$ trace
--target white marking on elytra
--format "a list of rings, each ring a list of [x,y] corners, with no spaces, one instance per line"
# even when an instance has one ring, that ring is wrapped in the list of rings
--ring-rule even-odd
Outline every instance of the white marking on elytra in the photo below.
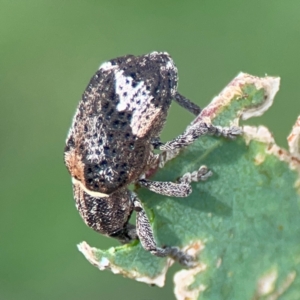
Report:
[[[139,106],[143,106],[149,97],[149,91],[146,90],[146,87],[143,81],[141,81],[134,87],[132,87],[133,78],[129,76],[124,76],[124,70],[118,70],[115,74],[115,80],[116,92],[119,96],[119,102],[116,108],[118,111],[131,110],[135,107]],[[140,101],[140,105],[137,105],[136,102],[137,101]],[[136,101],[130,101],[133,99]]]
[[[131,124],[133,134],[138,134],[138,129],[139,131],[138,124],[139,124],[138,120],[147,106],[150,109],[155,110],[154,106],[150,101],[154,98],[150,94],[150,92],[146,89],[146,85],[144,81],[138,82],[136,86],[132,87],[133,78],[129,76],[125,76],[123,70],[119,70],[115,72],[115,81],[116,93],[119,97],[119,102],[116,108],[119,111],[123,111],[125,110],[130,111],[134,111],[130,126]]]

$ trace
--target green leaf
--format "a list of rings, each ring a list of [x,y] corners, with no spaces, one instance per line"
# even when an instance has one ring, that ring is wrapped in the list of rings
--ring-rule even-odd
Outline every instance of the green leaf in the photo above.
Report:
[[[179,271],[175,276],[175,294],[178,299],[276,299],[300,299],[300,293],[300,247],[300,181],[299,177],[300,163],[300,119],[299,117],[288,140],[290,148],[289,152],[278,147],[267,128],[244,126],[244,134],[233,141],[220,137],[203,136],[192,145],[182,150],[154,174],[153,179],[163,181],[174,181],[187,172],[194,171],[204,164],[214,173],[206,182],[192,183],[193,193],[187,198],[173,198],[159,195],[142,188],[138,189],[137,192],[152,223],[156,240],[159,245],[178,246],[193,254],[197,254],[199,265],[192,269]],[[239,118],[245,119],[260,115],[271,106],[275,95],[279,88],[279,79],[270,77],[260,78],[241,73],[206,107],[187,129],[202,121],[224,126],[238,125]],[[171,258],[158,258],[146,252],[138,241],[133,243],[104,251],[92,248],[86,242],[80,243],[79,248],[90,262],[101,269],[110,269],[116,273],[148,283],[163,286],[166,272],[172,263]]]

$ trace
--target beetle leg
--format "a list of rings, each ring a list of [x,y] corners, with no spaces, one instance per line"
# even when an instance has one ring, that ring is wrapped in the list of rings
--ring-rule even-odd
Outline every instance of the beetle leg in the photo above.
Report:
[[[212,171],[208,170],[207,166],[201,166],[198,170],[191,173],[187,173],[182,176],[176,183],[172,182],[151,181],[146,179],[141,179],[137,182],[141,185],[156,193],[163,195],[177,197],[187,197],[192,191],[190,183],[193,182],[204,181],[212,175]]]
[[[185,147],[191,144],[198,138],[203,135],[212,135],[219,136],[221,135],[227,138],[234,139],[238,136],[242,134],[242,129],[238,127],[234,126],[230,127],[225,127],[215,126],[209,123],[203,122],[198,122],[187,128],[187,130],[176,138],[168,142],[161,146],[160,145],[160,150],[173,150],[179,148]]]
[[[190,173],[189,172],[183,175],[178,181],[178,182],[183,183],[188,183],[201,181],[205,181],[210,177],[213,175],[212,171],[207,168],[207,167],[203,165],[196,171],[194,171]]]
[[[154,238],[152,229],[148,218],[144,210],[140,201],[136,195],[132,192],[132,200],[134,208],[136,212],[136,224],[137,234],[142,245],[144,249],[148,251],[152,254],[159,257],[164,257],[169,256],[183,265],[187,267],[192,267],[196,265],[196,262],[194,257],[183,252],[177,247],[168,247],[162,248],[158,247],[156,243]]]
[[[187,197],[192,191],[190,184],[185,182],[180,183],[168,182],[156,181],[152,181],[144,179],[140,179],[138,182],[141,186],[145,187],[150,190],[156,193],[167,196],[180,197]]]
[[[186,109],[193,114],[197,116],[198,115],[200,114],[201,110],[201,108],[197,105],[188,99],[177,92],[174,97],[174,100],[181,106]]]

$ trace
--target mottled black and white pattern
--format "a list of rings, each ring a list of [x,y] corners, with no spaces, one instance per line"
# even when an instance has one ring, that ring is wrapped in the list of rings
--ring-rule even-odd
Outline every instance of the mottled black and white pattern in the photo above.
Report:
[[[73,189],[76,206],[85,223],[96,231],[119,240],[123,243],[139,238],[143,247],[154,255],[161,256],[168,255],[189,267],[194,265],[193,258],[180,251],[177,247],[159,248],[156,244],[149,221],[140,201],[135,194],[129,191],[126,187],[131,183],[137,183],[157,193],[177,197],[186,197],[191,193],[191,181],[206,180],[211,174],[206,167],[200,169],[190,174],[185,174],[177,183],[169,182],[154,182],[144,178],[144,174],[151,167],[150,163],[158,158],[153,153],[153,148],[171,151],[187,146],[200,136],[207,133],[216,134],[222,134],[228,137],[233,137],[241,133],[239,129],[225,129],[204,123],[190,129],[174,140],[164,144],[160,140],[159,136],[166,120],[172,99],[195,115],[199,114],[202,109],[177,92],[178,79],[176,66],[167,52],[154,52],[140,56],[129,55],[113,59],[101,65],[99,69],[91,79],[83,95],[76,112],[66,142],[64,159],[67,167],[72,177]],[[137,213],[137,227],[127,223],[134,209]]]

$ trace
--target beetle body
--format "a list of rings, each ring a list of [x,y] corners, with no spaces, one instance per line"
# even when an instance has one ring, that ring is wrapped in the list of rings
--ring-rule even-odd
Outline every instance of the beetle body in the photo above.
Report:
[[[192,190],[190,185],[192,181],[206,180],[211,174],[206,167],[202,167],[197,171],[183,175],[177,183],[150,181],[144,175],[148,169],[154,157],[159,159],[164,156],[154,155],[152,151],[154,147],[166,151],[170,151],[187,146],[200,136],[209,133],[233,138],[242,132],[236,128],[221,128],[202,122],[189,127],[184,133],[173,140],[163,144],[159,141],[159,135],[166,120],[168,110],[173,99],[186,109],[196,115],[200,113],[201,109],[177,92],[177,69],[168,53],[162,52],[153,52],[142,56],[128,55],[114,59],[102,64],[90,81],[79,104],[67,137],[64,155],[64,160],[72,179],[74,196],[79,213],[88,226],[105,235],[116,238],[124,244],[138,238],[144,249],[158,256],[170,256],[186,266],[193,266],[195,262],[193,257],[182,252],[176,247],[159,248],[154,239],[151,226],[141,202],[135,194],[126,188],[131,183],[137,183],[159,194],[176,197],[187,197]],[[135,227],[127,222],[135,209],[137,218]]]
[[[65,163],[72,177],[74,197],[76,201],[77,208],[85,222],[96,231],[111,236],[121,231],[125,227],[134,207],[125,187],[138,179],[145,170],[149,157],[152,152],[151,140],[158,137],[164,125],[172,99],[177,89],[177,70],[170,56],[166,53],[153,52],[147,55],[141,56],[128,55],[111,60],[101,65],[99,69],[91,79],[80,101],[67,138],[65,150]],[[123,235],[120,239],[124,239]]]
[[[137,57],[129,55],[109,61],[103,64],[92,78],[83,95],[74,118],[67,140],[65,151],[65,162],[73,178],[78,181],[89,191],[109,195],[137,179],[144,170],[151,151],[151,140],[159,135],[165,122],[168,110],[177,87],[177,70],[172,60],[168,54],[155,52],[148,55]]]

